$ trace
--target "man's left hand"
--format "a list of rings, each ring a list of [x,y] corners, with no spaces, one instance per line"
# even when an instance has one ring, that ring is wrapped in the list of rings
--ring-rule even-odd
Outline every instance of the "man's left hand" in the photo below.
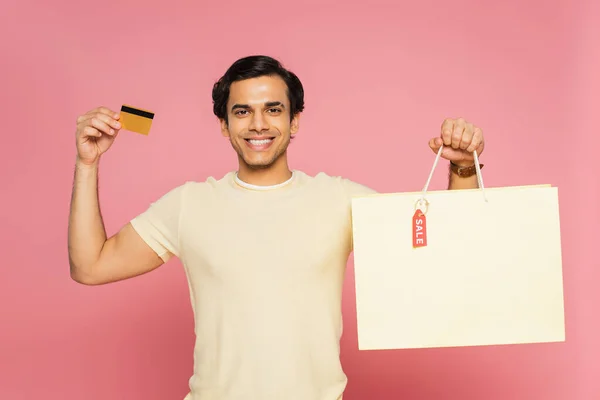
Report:
[[[442,152],[441,156],[459,166],[470,166],[474,164],[474,158],[473,153],[476,149],[478,156],[484,151],[484,140],[482,130],[478,127],[461,118],[457,119],[445,119],[441,127],[441,135],[430,140],[429,145],[433,152],[437,153],[443,143],[445,147]]]

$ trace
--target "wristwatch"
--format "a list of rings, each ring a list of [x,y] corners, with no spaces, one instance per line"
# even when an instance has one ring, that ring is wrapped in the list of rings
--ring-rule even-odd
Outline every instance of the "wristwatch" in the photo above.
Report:
[[[459,176],[464,178],[472,176],[476,174],[476,168],[475,163],[471,166],[466,167],[457,165],[452,162],[450,162],[450,170]],[[484,165],[483,164],[479,164],[480,169],[484,167]]]

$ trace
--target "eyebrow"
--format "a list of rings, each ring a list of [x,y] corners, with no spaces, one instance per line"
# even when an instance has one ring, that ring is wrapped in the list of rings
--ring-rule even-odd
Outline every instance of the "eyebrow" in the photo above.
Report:
[[[264,106],[269,107],[279,106],[283,108],[285,108],[285,107],[282,102],[278,101],[273,101],[269,102],[266,102]],[[250,109],[251,107],[247,104],[234,104],[231,109],[233,111],[237,109]]]

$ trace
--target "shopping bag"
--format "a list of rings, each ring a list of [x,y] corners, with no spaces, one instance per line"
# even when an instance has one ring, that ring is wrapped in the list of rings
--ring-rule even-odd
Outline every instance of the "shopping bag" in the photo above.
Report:
[[[479,189],[428,191],[429,182],[441,153],[440,149],[424,189],[420,192],[376,194],[353,198],[352,205],[355,285],[359,350],[472,346],[556,342],[565,340],[561,245],[559,216],[558,189],[549,185],[539,185],[485,188],[477,159],[476,160]]]

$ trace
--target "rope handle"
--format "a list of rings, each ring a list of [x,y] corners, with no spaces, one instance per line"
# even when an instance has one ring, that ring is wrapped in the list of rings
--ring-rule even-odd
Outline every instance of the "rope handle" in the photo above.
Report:
[[[438,151],[432,168],[430,172],[429,176],[423,189],[422,194],[419,200],[417,201],[416,208],[420,208],[425,214],[427,208],[429,204],[426,198],[426,194],[428,189],[434,172],[441,156],[444,146],[443,144]],[[476,150],[473,152],[477,178],[478,180],[479,186],[483,194],[484,201],[488,201],[486,196],[479,162],[477,152]],[[423,210],[422,206],[425,206],[425,210]]]

